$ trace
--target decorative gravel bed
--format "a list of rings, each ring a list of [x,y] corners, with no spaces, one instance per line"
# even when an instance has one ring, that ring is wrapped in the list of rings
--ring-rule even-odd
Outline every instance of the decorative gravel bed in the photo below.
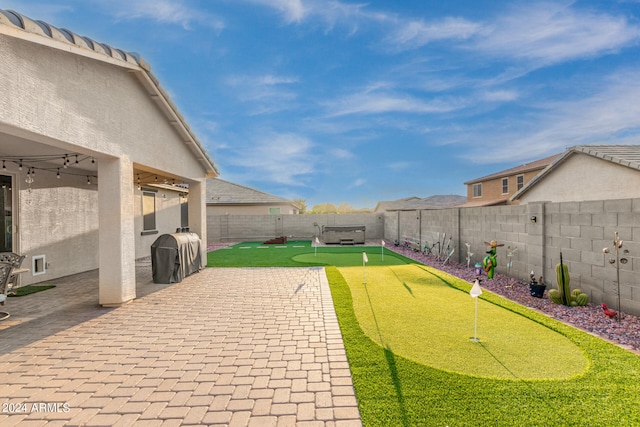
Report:
[[[483,288],[526,306],[537,310],[549,316],[610,341],[626,349],[640,353],[640,318],[631,314],[621,313],[620,321],[606,317],[600,305],[589,304],[582,307],[570,307],[556,304],[549,300],[546,291],[543,298],[537,298],[530,295],[528,283],[496,273],[493,279],[489,280],[484,275],[481,284]],[[448,262],[444,265],[432,255],[426,255],[401,246],[394,246],[393,243],[387,242],[385,247],[405,256],[470,282],[475,280],[474,268],[467,268],[466,264],[460,264]]]

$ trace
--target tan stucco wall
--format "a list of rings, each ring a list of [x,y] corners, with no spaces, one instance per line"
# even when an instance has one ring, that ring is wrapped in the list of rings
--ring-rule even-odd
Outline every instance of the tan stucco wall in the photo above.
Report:
[[[138,77],[143,71],[135,66],[129,69],[0,34],[0,143],[3,136],[10,135],[19,137],[69,152],[77,152],[95,157],[98,165],[99,187],[66,186],[50,174],[40,173],[28,196],[24,182],[26,171],[17,174],[17,211],[14,218],[20,229],[15,234],[17,250],[23,254],[45,254],[50,267],[45,275],[34,277],[26,274],[23,283],[37,282],[92,269],[104,265],[109,267],[101,270],[101,304],[103,283],[108,281],[117,287],[124,283],[127,289],[115,298],[117,303],[127,300],[131,293],[134,257],[148,255],[150,243],[154,236],[140,236],[141,226],[134,217],[135,206],[133,176],[133,167],[182,178],[189,183],[199,185],[206,173],[205,169],[149,94]],[[180,222],[179,209],[173,220],[171,207],[160,202],[160,210],[170,213],[171,220],[158,215],[158,228],[161,233],[174,232]],[[125,273],[119,277],[102,277],[116,269]],[[202,233],[206,242],[206,225],[194,224]],[[204,203],[199,201],[204,219]],[[40,154],[36,144],[33,155]],[[76,177],[82,184],[87,178]],[[126,245],[123,240],[114,237],[127,237]],[[30,267],[30,260],[25,260],[25,266]],[[116,247],[116,251],[105,250]]]
[[[622,199],[636,198],[640,196],[640,172],[636,170],[584,154],[577,153],[572,155],[523,195],[520,199],[520,203],[527,203],[535,201],[561,202]]]
[[[127,155],[132,162],[185,177],[196,179],[205,175],[204,169],[180,138],[178,134],[132,72],[120,67],[9,37],[0,34],[0,94],[0,132],[26,131],[32,139],[40,138],[48,144],[93,155],[102,154],[116,156]]]
[[[292,205],[284,205],[275,204],[273,205],[265,205],[243,206],[223,206],[207,205],[207,214],[210,215],[269,215],[270,208],[280,208],[280,215],[289,215],[298,213]]]
[[[482,197],[473,197],[473,188],[474,184],[467,185],[467,189],[468,193],[467,198],[469,202],[486,201],[503,199],[507,199],[517,192],[517,177],[524,174],[524,183],[525,185],[541,171],[537,170],[499,178],[482,182]],[[502,178],[508,178],[508,193],[504,194],[502,191]]]
[[[135,218],[136,248],[136,258],[140,258],[150,256],[150,247],[159,236],[163,234],[170,234],[175,233],[177,228],[181,226],[181,221],[180,198],[179,193],[168,191],[159,190],[156,194],[156,224],[157,234],[141,235],[143,228],[142,205],[142,190],[136,190],[134,196]]]
[[[86,185],[86,177],[61,177],[59,187],[43,188],[39,185],[46,176],[37,176],[30,192],[25,185],[23,172],[16,181],[21,182],[18,194],[18,201],[20,216],[18,230],[20,243],[19,253],[26,256],[22,266],[28,268],[31,272],[20,274],[21,286],[62,277],[82,271],[98,268],[98,193],[95,185]],[[33,257],[44,255],[47,264],[46,273],[39,275],[33,275],[32,264]]]

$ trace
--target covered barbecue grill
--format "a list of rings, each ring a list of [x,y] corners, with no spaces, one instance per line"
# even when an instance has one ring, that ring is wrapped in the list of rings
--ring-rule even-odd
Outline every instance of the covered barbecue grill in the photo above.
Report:
[[[201,266],[201,241],[197,234],[193,233],[176,233],[174,234],[165,234],[158,237],[151,247],[151,255],[153,279],[154,283],[162,284],[179,283],[185,277],[200,270]]]
[[[337,226],[323,226],[322,229],[324,244],[339,244],[343,245],[348,244],[352,245],[355,244],[365,244],[365,231],[366,227],[363,225],[345,225]]]

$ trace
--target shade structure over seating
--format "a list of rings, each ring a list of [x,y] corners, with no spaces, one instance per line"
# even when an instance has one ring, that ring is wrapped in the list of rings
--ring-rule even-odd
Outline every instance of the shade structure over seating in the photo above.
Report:
[[[177,283],[181,282],[183,278],[200,270],[201,266],[201,241],[197,234],[193,233],[177,233],[173,234],[166,234],[159,236],[151,246],[151,255],[153,279],[154,283],[163,284]]]

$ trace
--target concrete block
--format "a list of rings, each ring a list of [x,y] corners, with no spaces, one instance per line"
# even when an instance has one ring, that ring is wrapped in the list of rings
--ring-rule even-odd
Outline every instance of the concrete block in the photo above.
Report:
[[[618,217],[617,213],[604,213],[600,214],[594,214],[591,220],[592,225],[597,226],[603,226],[601,227],[607,226],[614,227],[618,225]]]
[[[602,213],[604,212],[604,201],[585,201],[580,203],[580,209],[579,209],[581,213],[593,214]]]
[[[592,221],[592,215],[587,213],[576,213],[570,215],[570,224],[573,225],[591,225]]]
[[[620,200],[604,200],[604,212],[632,212],[632,199],[624,199]]]
[[[619,212],[618,215],[618,227],[631,227],[640,225],[640,212]]]
[[[561,225],[560,232],[561,236],[572,237],[580,237],[580,226],[570,225]]]
[[[608,283],[613,283],[616,279],[616,273],[615,269],[607,263],[608,264],[600,266],[594,265],[592,268],[592,277],[598,279],[602,279],[605,283],[605,293],[606,291],[606,287]]]
[[[594,266],[605,266],[605,257],[601,251],[596,252],[590,251],[582,251],[581,254],[581,261],[587,264]]]
[[[573,249],[581,251],[587,251],[591,252],[593,250],[592,247],[592,241],[591,239],[579,238],[572,238],[574,239],[569,239],[570,243],[570,248]]]
[[[603,239],[604,237],[604,231],[603,227],[595,226],[581,226],[580,237],[586,239],[592,240]]]
[[[560,204],[560,212],[563,213],[579,213],[580,211],[580,202],[565,202]]]

